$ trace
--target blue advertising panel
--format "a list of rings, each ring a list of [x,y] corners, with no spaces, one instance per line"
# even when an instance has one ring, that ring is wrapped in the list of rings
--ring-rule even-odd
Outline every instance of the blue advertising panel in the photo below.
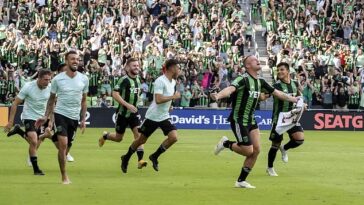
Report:
[[[227,110],[195,109],[175,109],[171,114],[171,119],[174,124],[180,129],[230,129],[230,123],[228,122],[228,118],[231,110]],[[263,130],[270,130],[271,126],[271,117],[272,111],[256,111],[255,117],[259,126]]]
[[[302,126],[306,130],[341,130],[364,131],[364,112],[350,111],[352,112],[342,112],[330,110],[310,110],[304,112],[300,121]],[[228,119],[231,109],[207,109],[175,108],[171,113],[171,121],[175,124],[178,129],[200,129],[213,130],[217,129],[222,130],[226,130],[230,129],[230,125]],[[111,128],[115,127],[115,119],[116,117],[114,108],[88,108],[86,118],[87,127],[104,128]],[[271,130],[271,119],[272,111],[264,110],[259,110],[255,112],[255,117],[260,129],[263,130]],[[20,116],[23,106],[19,106],[15,118],[15,124],[21,124]],[[139,111],[143,120],[147,109],[147,108],[140,108]]]

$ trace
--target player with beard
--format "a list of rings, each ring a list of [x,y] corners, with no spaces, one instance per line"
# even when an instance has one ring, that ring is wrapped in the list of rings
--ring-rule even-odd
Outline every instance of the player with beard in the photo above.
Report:
[[[134,58],[129,58],[126,63],[126,69],[127,75],[121,78],[115,86],[114,90],[112,93],[113,98],[120,104],[117,110],[116,125],[115,129],[116,133],[112,133],[104,132],[102,137],[99,140],[99,146],[102,147],[107,139],[108,140],[118,142],[122,141],[126,128],[129,126],[133,133],[135,140],[139,137],[138,129],[141,123],[140,119],[140,115],[138,112],[137,105],[141,92],[141,84],[140,79],[138,75],[140,70],[139,63],[138,59]],[[146,166],[147,162],[143,160],[144,150],[142,144],[137,148],[138,162],[138,168],[140,169]]]
[[[176,83],[175,79],[178,77],[180,69],[177,60],[173,59],[170,59],[165,62],[163,70],[165,74],[157,78],[154,84],[154,98],[152,103],[149,107],[146,113],[145,119],[141,126],[139,130],[141,136],[133,141],[127,153],[121,157],[121,168],[122,172],[126,173],[129,160],[138,147],[146,143],[147,140],[158,127],[161,128],[164,134],[167,138],[162,143],[156,151],[151,155],[149,157],[153,165],[154,171],[159,171],[158,162],[159,156],[163,153],[175,143],[177,142],[177,130],[175,126],[171,123],[169,113],[171,106],[172,101],[181,97],[180,93],[175,91],[175,87]]]
[[[86,100],[88,89],[88,84],[89,82],[87,76],[77,71],[79,63],[79,55],[74,51],[68,51],[65,56],[66,71],[57,75],[51,82],[51,94],[47,104],[47,108],[44,117],[37,120],[36,126],[37,125],[43,124],[47,117],[54,113],[54,118],[58,144],[58,158],[63,184],[70,184],[71,182],[66,172],[66,156],[72,144],[78,124],[80,120],[80,127],[83,133],[86,127],[85,120],[87,107]],[[55,104],[56,99],[57,99],[57,103]]]

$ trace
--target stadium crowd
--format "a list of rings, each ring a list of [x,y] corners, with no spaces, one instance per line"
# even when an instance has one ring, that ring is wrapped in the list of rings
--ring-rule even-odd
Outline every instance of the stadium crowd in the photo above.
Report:
[[[89,105],[95,105],[110,106],[110,95],[118,79],[126,73],[122,68],[128,58],[133,57],[141,59],[143,85],[142,106],[147,104],[152,100],[153,81],[161,72],[162,65],[165,59],[172,57],[177,58],[181,62],[182,74],[178,82],[177,88],[183,96],[180,102],[176,102],[177,106],[207,106],[208,94],[209,89],[226,87],[231,79],[240,74],[244,50],[245,36],[252,36],[252,27],[244,20],[245,14],[235,1],[203,0],[194,1],[188,0],[122,0],[111,1],[106,0],[94,1],[74,0],[70,1],[62,0],[51,1],[39,0],[7,1],[0,1],[0,19],[1,23],[0,32],[1,86],[1,103],[9,103],[24,83],[34,78],[38,68],[48,68],[55,72],[64,61],[64,54],[69,50],[76,50],[82,57],[79,70],[87,74],[90,80]]]
[[[346,1],[340,0],[301,0],[281,1],[263,1],[259,7],[258,4],[253,6],[254,10],[253,15],[258,19],[258,7],[260,9],[262,22],[267,31],[262,34],[266,36],[267,44],[267,48],[269,55],[269,65],[272,69],[273,77],[276,78],[276,70],[275,65],[281,62],[286,62],[290,64],[292,77],[297,78],[303,89],[303,97],[310,108],[338,109],[342,110],[364,108],[364,100],[363,95],[364,89],[364,55],[363,51],[364,31],[364,1],[360,1],[350,0]]]
[[[108,107],[114,104],[110,96],[115,84],[126,73],[123,69],[126,60],[131,57],[140,58],[142,70],[142,99],[139,105],[148,105],[152,99],[153,82],[160,74],[164,59],[175,57],[181,62],[182,74],[177,83],[177,90],[181,91],[182,99],[174,104],[181,107],[207,106],[226,106],[225,101],[217,105],[209,98],[209,92],[227,87],[236,76],[244,72],[242,64],[245,46],[250,52],[254,30],[254,23],[262,24],[266,29],[267,49],[269,53],[269,64],[275,77],[274,67],[283,60],[291,64],[292,74],[303,87],[303,96],[311,108],[319,108],[358,109],[361,99],[363,107],[364,101],[360,97],[364,83],[364,56],[362,48],[364,24],[362,11],[363,1],[320,0],[316,1],[292,0],[293,1],[273,0],[251,1],[253,22],[249,22],[247,15],[235,0],[107,0],[53,0],[0,0],[0,103],[9,104],[25,82],[35,79],[38,68],[47,68],[55,71],[64,61],[64,54],[70,50],[76,50],[81,56],[79,71],[86,73],[89,78],[89,90],[88,105]]]

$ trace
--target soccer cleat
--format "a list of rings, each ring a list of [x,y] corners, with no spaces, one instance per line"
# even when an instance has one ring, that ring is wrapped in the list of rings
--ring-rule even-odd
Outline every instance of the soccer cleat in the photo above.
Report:
[[[228,139],[226,136],[223,136],[218,143],[215,148],[214,154],[217,155],[223,150],[226,148],[223,146],[223,144],[224,142],[229,140]]]
[[[273,167],[269,168],[268,167],[266,171],[269,176],[278,176],[278,175],[275,171]]]
[[[42,176],[45,175],[42,171],[42,170],[39,169],[39,170],[34,171],[34,175]]]
[[[75,160],[74,159],[70,154],[69,152],[67,155],[67,161],[70,162],[74,162]]]
[[[152,155],[150,155],[149,158],[152,163],[153,168],[155,171],[159,171],[158,162],[157,158],[156,158]]]
[[[138,169],[142,169],[142,168],[147,166],[147,162],[143,160],[139,160],[141,161],[138,161]]]
[[[121,169],[123,173],[127,173],[128,161],[129,161],[125,155],[121,156]]]
[[[110,134],[108,132],[104,131],[102,136],[99,138],[99,142],[97,143],[99,143],[99,147],[102,147],[104,144],[106,140],[105,141],[104,136]]]
[[[27,165],[30,167],[32,167],[32,164],[29,156],[26,160]]]
[[[288,163],[288,155],[286,150],[285,150],[283,145],[281,145],[279,149],[280,149],[282,156],[282,160],[284,163]]]
[[[254,189],[257,187],[253,186],[247,182],[245,181],[240,182],[236,181],[235,183],[235,187],[238,188],[247,188]]]
[[[20,134],[21,132],[20,133],[21,129],[21,128],[19,124],[15,124],[14,128],[7,133],[7,137],[10,137],[16,134],[22,135]]]

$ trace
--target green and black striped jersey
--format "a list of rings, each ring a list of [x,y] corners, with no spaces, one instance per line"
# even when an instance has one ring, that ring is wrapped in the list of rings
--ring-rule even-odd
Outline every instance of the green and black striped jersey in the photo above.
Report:
[[[15,81],[13,80],[8,80],[7,85],[7,89],[8,93],[14,94],[16,90],[15,83]]]
[[[100,77],[101,77],[99,72],[91,72],[89,75],[89,86],[92,87],[98,86],[100,83]]]
[[[124,101],[137,107],[138,100],[141,93],[141,83],[139,77],[133,78],[132,78],[127,75],[126,75],[121,78],[120,78],[118,83],[115,85],[114,90],[120,93],[120,95]],[[125,117],[129,117],[131,113],[125,106],[119,104],[117,111],[120,115]]]
[[[272,120],[273,124],[276,124],[278,120],[279,114],[281,112],[287,112],[293,109],[293,103],[291,102],[281,100],[274,96],[273,113]],[[300,95],[299,86],[297,81],[291,80],[289,84],[285,83],[282,81],[278,80],[273,86],[274,88],[283,92],[289,95],[294,96],[298,96]]]
[[[256,123],[254,115],[254,112],[258,103],[261,91],[264,90],[269,94],[273,92],[274,88],[270,85],[262,78],[256,79],[246,72],[245,74],[239,76],[232,82],[232,86],[236,87],[236,91],[231,95],[232,103],[232,111],[229,118],[230,121],[233,120],[236,122],[240,123],[244,126],[255,125]]]
[[[7,80],[4,79],[0,81],[0,94],[3,95],[7,94],[7,88],[8,88],[7,84]]]
[[[354,92],[356,93],[349,95],[349,99],[348,104],[351,105],[359,105],[360,103],[360,96],[358,92]]]

